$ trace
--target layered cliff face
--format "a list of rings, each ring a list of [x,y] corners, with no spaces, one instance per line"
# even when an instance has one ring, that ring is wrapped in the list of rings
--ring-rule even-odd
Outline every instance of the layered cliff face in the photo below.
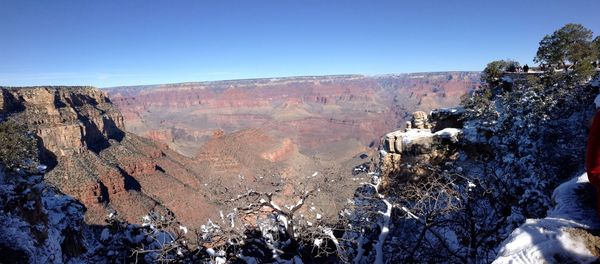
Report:
[[[106,96],[100,90],[89,88],[45,88],[40,87],[24,89],[3,89],[3,97],[0,111],[7,113],[20,112],[18,116],[21,121],[35,128],[35,132],[40,138],[45,148],[58,156],[66,156],[81,153],[86,149],[98,151],[106,147],[109,139],[122,140],[124,133],[123,118],[119,111],[111,104]]]
[[[247,129],[260,129],[268,137],[282,145],[287,142],[280,152],[266,158],[282,166],[286,166],[278,156],[283,156],[293,148],[301,156],[317,159],[319,164],[309,165],[308,168],[340,164],[376,145],[381,135],[404,125],[415,110],[429,111],[434,108],[458,105],[460,97],[478,84],[479,74],[468,72],[448,72],[395,75],[370,77],[357,75],[343,76],[301,77],[192,83],[131,87],[107,88],[109,97],[123,112],[125,122],[129,131],[167,144],[173,149],[187,156],[212,155],[210,141],[214,132],[221,129],[226,134]],[[259,141],[249,138],[244,144],[252,146]]]
[[[47,182],[55,186],[63,192],[74,197],[84,204],[87,209],[86,218],[87,223],[103,224],[106,216],[114,211],[131,223],[141,223],[141,218],[152,210],[169,210],[174,212],[179,220],[191,226],[198,225],[211,214],[215,212],[212,204],[205,196],[202,174],[193,161],[171,150],[166,146],[137,136],[124,131],[123,117],[102,91],[91,87],[36,87],[32,88],[2,88],[1,115],[25,124],[39,137],[44,156],[42,161],[50,165],[50,170],[45,176]]]
[[[361,145],[367,145],[382,134],[399,126],[416,110],[429,111],[434,108],[456,105],[459,101],[459,97],[475,86],[478,79],[478,73],[431,73],[379,77],[351,76],[297,77],[277,79],[267,79],[178,84],[134,87],[122,87],[107,89],[110,98],[123,112],[129,131],[162,141],[183,154],[194,156],[202,144],[207,141],[216,129],[222,129],[227,133],[247,128],[265,128],[274,135],[282,134],[294,140],[303,152],[320,153],[319,149],[325,146],[338,147],[342,141],[355,140]]]

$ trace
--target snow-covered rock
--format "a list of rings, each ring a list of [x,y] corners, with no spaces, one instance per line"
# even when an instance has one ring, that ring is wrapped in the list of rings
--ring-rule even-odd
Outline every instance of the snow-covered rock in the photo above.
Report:
[[[413,163],[418,163],[427,164],[434,157],[440,154],[443,150],[445,145],[454,144],[458,143],[462,130],[458,128],[445,128],[435,132],[430,129],[409,128],[405,130],[400,130],[388,133],[382,139],[382,144],[380,148],[379,159],[379,164],[383,177],[393,174],[402,170],[402,166],[409,160]],[[416,177],[422,176],[420,175],[413,175]]]
[[[592,263],[597,259],[586,246],[585,242],[566,231],[570,228],[595,229],[600,228],[600,220],[596,215],[594,207],[584,204],[585,195],[589,195],[589,181],[585,173],[562,184],[556,188],[553,194],[553,199],[556,204],[548,213],[547,217],[542,219],[527,219],[525,223],[513,231],[501,246],[497,258],[493,263],[497,264],[508,263],[559,263],[563,260],[570,260],[574,263]]]
[[[441,139],[447,139],[453,142],[458,142],[458,138],[462,131],[461,129],[455,128],[447,128],[443,129],[434,133],[435,136]]]
[[[72,198],[58,192],[53,188],[45,184],[41,176],[23,175],[10,175],[8,180],[0,169],[0,224],[0,251],[12,253],[2,257],[4,261],[13,262],[46,263],[59,263],[84,261],[94,253],[95,249],[99,245],[91,231],[83,221],[84,208],[81,204]]]

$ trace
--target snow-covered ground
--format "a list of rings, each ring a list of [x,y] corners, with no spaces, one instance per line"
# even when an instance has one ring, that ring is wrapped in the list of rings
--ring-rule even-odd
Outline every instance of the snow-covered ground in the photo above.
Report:
[[[560,263],[566,260],[573,261],[569,263],[590,263],[597,260],[587,248],[583,240],[570,234],[566,229],[571,228],[596,229],[600,228],[600,221],[597,217],[593,206],[585,205],[586,196],[590,195],[590,185],[586,173],[562,184],[553,192],[554,208],[548,211],[547,217],[543,219],[529,219],[512,233],[504,242],[501,247],[497,259],[492,263],[496,264],[509,263]]]

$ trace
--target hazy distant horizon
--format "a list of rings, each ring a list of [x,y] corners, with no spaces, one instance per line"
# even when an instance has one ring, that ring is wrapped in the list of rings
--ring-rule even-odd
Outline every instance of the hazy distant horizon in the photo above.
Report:
[[[338,74],[310,75],[279,76],[257,77],[227,79],[202,80],[179,81],[160,83],[150,83],[126,85],[104,86],[96,86],[88,84],[74,85],[68,85],[57,83],[45,84],[41,83],[36,85],[7,85],[0,83],[0,87],[16,87],[57,86],[55,87],[64,86],[71,87],[84,86],[88,86],[100,88],[102,89],[107,88],[132,87],[136,87],[161,85],[182,84],[204,83],[236,81],[253,80],[276,79],[321,77],[336,77],[353,76],[376,77],[383,76],[406,75],[424,74],[447,73],[454,73],[458,72],[463,73],[478,73],[482,70],[444,70],[440,71],[412,72],[390,73],[368,74],[353,73],[347,74],[346,73]]]
[[[439,71],[417,72],[390,73],[370,74],[362,74],[358,73],[352,74],[337,74],[315,75],[306,75],[284,76],[257,77],[229,79],[202,80],[196,81],[171,82],[165,83],[153,83],[149,84],[129,85],[108,86],[104,87],[97,87],[100,88],[111,88],[124,87],[147,86],[161,85],[176,84],[185,84],[219,82],[236,81],[253,80],[276,79],[299,78],[322,77],[334,77],[353,76],[376,77],[381,76],[404,75],[424,74],[447,73],[463,72],[467,73],[482,72],[479,70],[450,70],[446,71]]]

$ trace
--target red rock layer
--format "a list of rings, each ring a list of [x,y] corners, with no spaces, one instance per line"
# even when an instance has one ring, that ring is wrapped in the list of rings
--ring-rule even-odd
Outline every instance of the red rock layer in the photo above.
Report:
[[[311,155],[335,145],[338,149],[352,139],[364,146],[378,140],[382,134],[402,126],[412,112],[419,110],[429,111],[434,108],[454,106],[459,103],[461,96],[478,84],[479,74],[470,72],[447,72],[397,75],[370,77],[354,75],[344,76],[300,77],[160,85],[137,87],[120,87],[107,90],[111,99],[124,113],[126,122],[130,131],[165,143],[174,149],[189,156],[195,156],[214,130],[221,129],[228,133],[248,128],[262,128],[279,141],[288,138],[296,144],[300,152]],[[356,153],[349,153],[354,146],[338,152],[347,154],[343,157],[334,157],[341,159],[349,158]]]
[[[206,198],[205,180],[196,162],[168,149],[167,145],[142,138],[124,131],[123,117],[101,90],[89,87],[35,87],[31,88],[1,88],[0,114],[27,124],[40,138],[45,151],[44,160],[52,169],[45,175],[46,181],[55,186],[63,192],[74,197],[87,207],[86,221],[93,224],[104,224],[105,217],[111,212],[116,212],[127,221],[140,224],[142,217],[152,210],[172,210],[180,221],[192,227],[198,227],[208,218],[217,214],[214,204]]]

